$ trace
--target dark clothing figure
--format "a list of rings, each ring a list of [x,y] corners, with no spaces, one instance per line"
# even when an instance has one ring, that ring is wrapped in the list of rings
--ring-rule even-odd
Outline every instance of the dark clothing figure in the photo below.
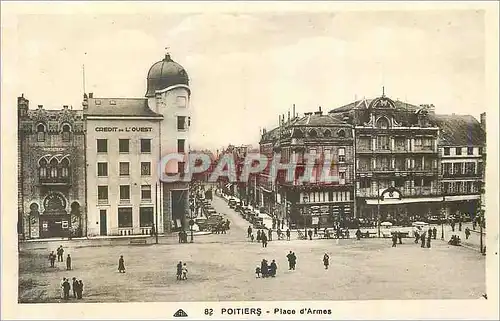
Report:
[[[286,236],[288,241],[290,241],[290,234],[291,234],[289,229],[287,229],[286,232]]]
[[[68,280],[65,280],[62,285],[63,289],[63,296],[64,300],[68,300],[69,299],[70,289],[70,284]]]
[[[50,267],[55,267],[54,264],[55,264],[56,256],[53,251],[49,254]]]
[[[316,227],[314,227],[314,236],[317,236],[318,234],[318,228]]]
[[[267,243],[268,243],[267,237],[263,231],[261,235],[262,245],[263,247],[267,247]]]
[[[72,260],[69,254],[68,253],[66,260],[66,262],[67,270],[71,270],[71,262]]]
[[[276,227],[276,220],[274,217],[272,220],[272,229],[275,229]]]
[[[397,232],[397,236],[399,241],[399,244],[402,244],[402,233],[401,232]]]
[[[260,267],[256,267],[255,271],[256,275],[256,278],[260,278],[261,270],[261,268]]]
[[[252,234],[252,228],[250,225],[247,230],[247,237],[250,238]]]
[[[329,257],[325,252],[323,259],[323,263],[325,267],[325,269],[328,269],[329,265]]]
[[[255,237],[254,236],[252,233],[250,236],[251,242],[254,242]]]
[[[261,235],[262,237],[261,233],[261,232],[262,231],[258,230],[256,238],[256,239],[259,243],[261,240]]]
[[[436,240],[437,236],[437,230],[435,226],[433,229],[433,234],[432,232],[433,236],[433,239]]]
[[[455,224],[453,221],[451,224],[452,232],[456,231],[455,230]]]
[[[178,242],[181,243],[183,242],[183,231],[179,231],[178,236]]]
[[[397,233],[394,233],[392,236],[392,247],[396,247],[397,241]]]
[[[269,267],[269,274],[271,277],[275,277],[276,276],[277,268],[277,263],[276,265],[275,260],[272,260],[272,261]]]
[[[283,231],[284,227],[285,221],[283,218],[281,221],[281,228]]]
[[[182,276],[182,263],[180,260],[176,267],[177,280],[181,280]]]
[[[125,269],[123,256],[120,256],[118,268],[118,271],[121,273],[125,273]]]
[[[466,241],[468,239],[471,233],[469,228],[467,227],[466,227],[465,231]]]
[[[312,240],[313,231],[312,230],[308,230],[307,233],[309,237],[310,240]]]
[[[83,292],[83,288],[84,286],[82,280],[80,280],[78,281],[77,292],[77,297],[78,299],[82,299]]]
[[[272,229],[269,229],[268,232],[268,240],[271,241],[272,241]]]
[[[420,238],[421,240],[421,247],[424,248],[425,246],[425,242],[426,238],[425,237],[425,233],[423,233]]]
[[[419,231],[415,231],[414,236],[415,234],[415,244],[418,244],[420,237],[419,233],[417,232]]]
[[[357,228],[356,235],[357,240],[360,240],[362,233],[359,228],[358,230]]]
[[[458,230],[461,231],[462,231],[462,223],[460,220]]]
[[[57,250],[57,258],[58,262],[63,262],[64,260],[63,256],[64,252],[64,250],[62,246],[62,244]]]
[[[261,273],[263,278],[267,277],[269,273],[268,269],[268,265],[266,260],[264,258],[261,262]]]
[[[289,266],[289,270],[295,269],[294,268],[294,255],[291,250],[290,253],[286,256],[288,261]]]
[[[77,293],[79,284],[75,277],[73,277],[72,280],[72,286],[73,294],[74,298],[77,298]]]
[[[430,248],[431,246],[431,235],[429,234],[427,238],[427,248]]]

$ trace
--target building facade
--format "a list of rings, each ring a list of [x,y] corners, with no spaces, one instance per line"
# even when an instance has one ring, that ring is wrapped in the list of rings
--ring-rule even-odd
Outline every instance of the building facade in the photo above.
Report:
[[[288,219],[290,227],[332,226],[334,222],[344,222],[351,219],[353,215],[354,197],[354,162],[353,133],[352,126],[340,117],[323,113],[320,106],[319,111],[306,113],[303,117],[280,117],[280,126],[263,134],[260,143],[261,153],[271,159],[273,155],[280,154],[281,163],[291,163],[296,165],[293,181],[286,179],[286,170],[278,170],[276,180],[269,180],[269,175],[273,175],[268,167],[259,177],[259,187],[260,203],[278,217]],[[312,180],[303,182],[299,179],[304,175],[306,164],[306,158],[308,154],[319,155],[312,171]],[[337,179],[330,181],[322,181],[324,158],[328,155],[331,159],[329,174]]]
[[[57,110],[48,110],[39,105],[37,109],[29,109],[29,100],[22,95],[17,101],[18,111],[18,231],[21,236],[26,239],[60,237],[76,237],[86,235],[87,222],[86,213],[85,166],[84,120],[81,110],[73,110],[67,106]]]
[[[185,170],[186,158],[182,161],[170,160],[163,169],[161,158],[172,153],[188,154],[189,150],[189,129],[191,122],[189,78],[186,71],[167,54],[164,59],[152,65],[148,73],[147,80],[147,90],[145,98],[96,98],[91,94],[84,98],[83,105],[87,131],[86,146],[87,160],[88,218],[89,232],[94,235],[128,235],[170,232],[182,228],[186,228],[189,208],[189,192],[188,183],[181,181]],[[180,175],[179,180],[170,183],[160,180],[161,175]]]
[[[417,219],[424,216],[439,215],[442,201],[439,183],[439,157],[438,146],[439,128],[428,115],[433,112],[433,106],[417,106],[399,101],[394,101],[384,95],[375,99],[364,99],[332,110],[329,115],[337,115],[349,121],[355,127],[355,138],[356,216],[365,220],[374,221],[390,220],[397,223]]]
[[[446,219],[452,218],[456,220],[467,219],[474,219],[481,208],[481,195],[484,188],[484,179],[486,148],[485,116],[481,116],[481,124],[471,115],[440,115],[436,114],[431,116],[441,129],[439,143],[440,171],[440,186],[443,197],[443,213]]]

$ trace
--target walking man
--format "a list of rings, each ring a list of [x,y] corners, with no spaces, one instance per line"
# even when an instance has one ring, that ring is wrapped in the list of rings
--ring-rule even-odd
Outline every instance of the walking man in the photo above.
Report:
[[[397,241],[398,235],[397,237],[397,232],[396,232],[392,234],[392,247],[396,247]]]
[[[310,240],[312,240],[312,238],[313,232],[310,228],[307,232],[308,235]]]
[[[125,273],[125,269],[123,255],[121,255],[119,259],[119,264],[118,269],[119,273]]]
[[[64,300],[68,300],[69,299],[70,287],[71,287],[69,282],[68,279],[65,279],[62,286],[63,286],[63,296]]]
[[[267,247],[268,240],[266,235],[263,231],[261,235],[262,245],[263,247]]]
[[[53,251],[49,254],[50,267],[52,267],[53,268],[55,263],[56,257],[56,256]]]
[[[398,241],[399,239],[399,244],[402,244],[402,234],[399,230],[397,233]]]
[[[437,234],[437,230],[435,226],[433,229],[433,239],[436,240]]]
[[[182,276],[182,263],[180,260],[176,267],[177,276],[177,280],[181,280]]]
[[[327,253],[325,253],[323,257],[323,263],[325,267],[325,269],[328,269],[329,265],[329,257]]]
[[[73,277],[72,280],[72,286],[73,294],[74,298],[77,298],[77,294],[78,288],[79,285],[77,280],[76,277]]]
[[[64,260],[63,258],[64,250],[61,244],[60,246],[57,250],[58,260],[58,262],[63,262]]]
[[[431,234],[430,232],[427,238],[427,248],[430,248],[431,246]]]
[[[77,292],[77,297],[78,299],[82,299],[83,291],[83,285],[84,287],[82,280],[80,280],[78,281]]]
[[[273,230],[271,229],[269,229],[268,232],[268,240],[271,241],[272,241],[272,234]]]
[[[424,248],[425,246],[425,242],[426,238],[425,237],[425,233],[422,233],[421,237],[420,235],[421,243],[421,248]]]
[[[247,230],[247,237],[250,238],[252,234],[252,228],[250,225]]]
[[[290,231],[288,228],[286,231],[286,236],[288,241],[290,241]]]
[[[289,269],[290,270],[292,270],[293,265],[292,260],[293,262],[293,255],[291,250],[288,255],[287,253],[287,257],[286,255],[288,261]]]
[[[71,260],[70,254],[68,254],[66,260],[66,262],[67,270],[71,270],[71,264],[72,258]]]
[[[467,227],[466,226],[465,231],[466,241],[468,239],[471,233],[469,228]]]

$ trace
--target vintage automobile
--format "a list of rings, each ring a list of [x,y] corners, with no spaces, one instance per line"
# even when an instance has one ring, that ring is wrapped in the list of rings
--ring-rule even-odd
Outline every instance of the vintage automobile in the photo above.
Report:
[[[237,203],[236,199],[232,198],[228,201],[228,203],[230,208],[234,209],[236,207]]]

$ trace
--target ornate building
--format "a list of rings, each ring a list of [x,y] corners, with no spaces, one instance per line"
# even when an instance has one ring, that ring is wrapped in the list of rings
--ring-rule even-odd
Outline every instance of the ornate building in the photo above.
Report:
[[[263,133],[260,143],[260,152],[271,159],[274,154],[281,154],[281,163],[292,163],[296,165],[295,173],[293,181],[285,179],[287,170],[279,170],[275,181],[269,181],[270,167],[259,176],[259,193],[257,197],[261,205],[280,218],[287,218],[291,227],[330,226],[336,221],[344,222],[353,216],[354,155],[352,126],[341,116],[328,114],[324,115],[320,107],[318,111],[305,113],[303,117],[280,117],[279,127]],[[315,154],[319,156],[312,172],[312,180],[304,182],[300,180],[306,169],[306,154]],[[326,155],[331,155],[330,175],[339,178],[332,181],[322,181],[321,177],[323,173],[323,162]],[[295,107],[292,114],[295,115]]]
[[[39,105],[37,109],[29,110],[29,100],[22,95],[18,100],[18,208],[19,232],[25,239],[38,238],[81,236],[86,234],[86,208],[84,121],[81,110],[73,110],[66,106],[59,110],[48,110]]]
[[[439,215],[442,199],[439,185],[438,142],[439,128],[429,114],[434,112],[432,106],[416,106],[383,96],[373,99],[365,99],[331,110],[330,114],[346,119],[355,127],[355,139],[356,213],[358,217],[374,221],[378,219],[383,220],[403,221],[429,215]]]

